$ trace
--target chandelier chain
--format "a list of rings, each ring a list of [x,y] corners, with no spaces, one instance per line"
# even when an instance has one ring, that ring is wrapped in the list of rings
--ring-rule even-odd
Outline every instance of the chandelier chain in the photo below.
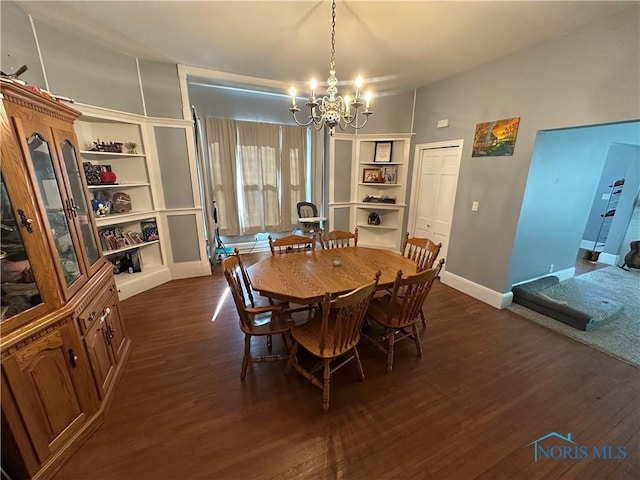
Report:
[[[331,70],[335,70],[335,26],[336,8],[336,4],[335,0],[333,0],[332,5],[332,21],[331,44],[331,62],[330,64]]]

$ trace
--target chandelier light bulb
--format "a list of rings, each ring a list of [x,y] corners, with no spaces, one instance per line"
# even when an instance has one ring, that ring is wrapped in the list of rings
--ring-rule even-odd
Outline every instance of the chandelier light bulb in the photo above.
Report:
[[[290,90],[290,93],[292,101],[292,107],[295,107],[296,105],[296,91],[295,87],[292,86]]]
[[[365,111],[369,111],[370,103],[372,96],[372,95],[371,91],[367,91],[365,94]]]
[[[317,85],[317,83],[315,79],[313,77],[310,82],[310,86],[311,90],[310,99],[313,101],[315,98],[315,93]]]

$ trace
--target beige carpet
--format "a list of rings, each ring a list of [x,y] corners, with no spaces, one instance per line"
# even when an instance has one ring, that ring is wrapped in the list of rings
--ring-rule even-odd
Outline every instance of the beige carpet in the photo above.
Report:
[[[519,315],[597,349],[613,357],[640,368],[640,270],[625,271],[616,266],[612,266],[585,274],[579,276],[579,278],[592,284],[595,292],[625,305],[622,311],[605,321],[595,323],[586,333],[556,320],[514,303],[507,308]]]

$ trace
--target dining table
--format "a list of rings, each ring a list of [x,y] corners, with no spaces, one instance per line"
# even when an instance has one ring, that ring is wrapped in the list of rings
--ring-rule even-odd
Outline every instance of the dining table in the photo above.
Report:
[[[360,246],[351,246],[341,248],[278,254],[261,260],[248,268],[253,289],[262,295],[273,298],[290,301],[300,304],[312,304],[320,302],[327,291],[333,298],[351,291],[374,280],[377,271],[382,272],[378,284],[378,289],[384,289],[392,286],[400,269],[405,276],[416,273],[417,267],[415,262],[394,251]]]

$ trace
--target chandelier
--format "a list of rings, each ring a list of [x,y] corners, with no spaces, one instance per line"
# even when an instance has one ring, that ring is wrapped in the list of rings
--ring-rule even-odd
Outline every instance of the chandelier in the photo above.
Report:
[[[343,131],[349,126],[355,129],[359,129],[365,126],[369,117],[373,113],[370,109],[371,92],[367,92],[362,99],[362,79],[360,75],[356,80],[356,88],[353,100],[348,96],[338,96],[337,81],[335,69],[335,33],[336,1],[332,0],[331,55],[327,92],[327,96],[316,98],[316,90],[317,84],[314,78],[310,82],[310,95],[308,100],[305,104],[310,110],[308,121],[304,122],[299,121],[296,115],[300,110],[296,104],[296,87],[291,87],[290,94],[292,103],[288,110],[292,113],[293,119],[298,125],[305,126],[313,124],[315,129],[319,130],[326,126],[333,132],[337,125]],[[364,105],[364,111],[359,111]]]

